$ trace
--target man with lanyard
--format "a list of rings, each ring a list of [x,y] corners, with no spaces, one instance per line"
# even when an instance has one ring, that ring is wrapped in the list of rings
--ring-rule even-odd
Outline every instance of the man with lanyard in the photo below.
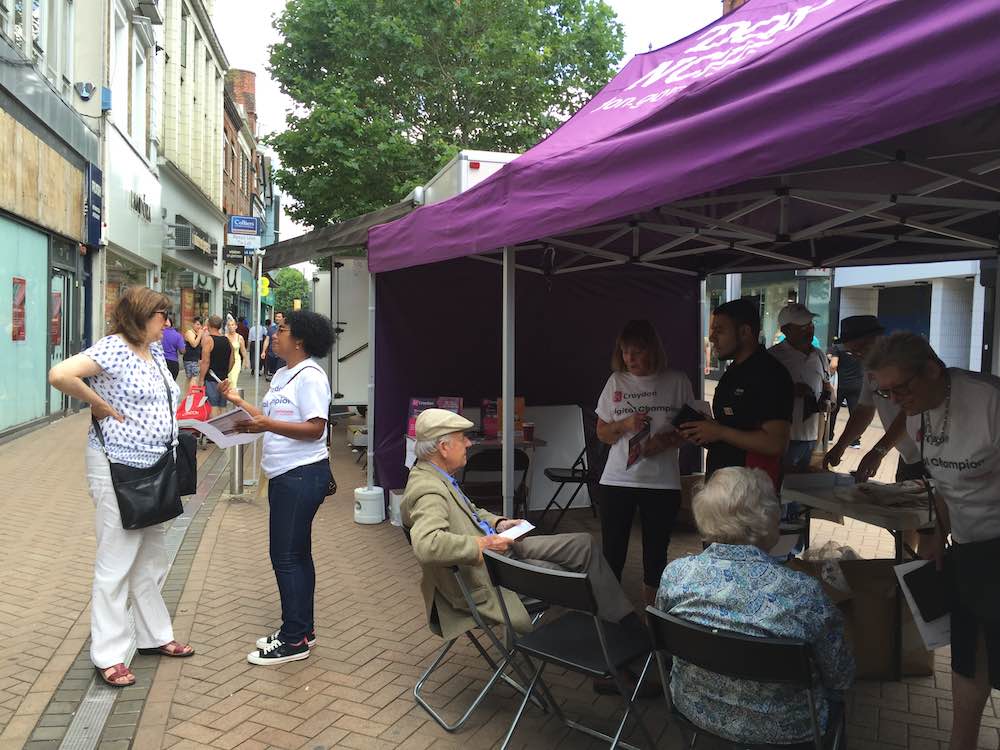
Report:
[[[882,460],[894,445],[900,454],[895,475],[895,482],[923,478],[924,470],[918,445],[898,426],[896,435],[888,434],[901,409],[893,400],[876,397],[874,391],[875,386],[871,372],[863,370],[861,393],[839,440],[827,453],[824,462],[827,466],[839,466],[846,448],[859,440],[877,413],[886,433],[862,459],[855,474],[858,481],[864,481],[875,475]],[[841,323],[839,342],[845,350],[861,361],[867,357],[873,347],[882,337],[884,328],[875,316],[863,315],[845,318]]]
[[[791,377],[795,396],[789,438],[789,443],[785,456],[786,468],[793,470],[805,470],[808,466],[817,441],[819,425],[818,414],[824,393],[828,396],[831,390],[825,353],[813,345],[814,333],[813,314],[806,306],[799,303],[789,303],[779,312],[778,323],[785,338],[779,343],[769,349],[769,353],[785,367]]]
[[[760,320],[756,305],[748,298],[726,302],[714,310],[710,327],[710,339],[719,360],[732,360],[716,387],[713,404],[714,418],[682,424],[680,428],[685,438],[699,445],[707,446],[706,478],[719,468],[734,466],[764,469],[779,488],[782,474],[782,461],[788,442],[793,405],[793,387],[788,371],[759,344]]]
[[[441,409],[427,409],[419,415],[415,423],[417,461],[409,473],[401,509],[403,525],[409,529],[413,551],[423,570],[421,586],[430,628],[445,639],[456,638],[476,626],[468,606],[450,568],[457,565],[480,614],[489,623],[503,624],[505,618],[483,562],[482,550],[490,550],[545,567],[589,574],[601,618],[641,632],[642,628],[637,615],[602,553],[600,545],[587,533],[539,535],[514,539],[499,535],[525,522],[519,519],[506,519],[478,507],[465,495],[454,475],[465,465],[470,442],[463,432],[474,428],[473,423],[452,412]],[[518,596],[503,594],[513,627],[520,632],[530,631],[532,622]],[[646,690],[647,696],[660,688],[651,682],[652,690]],[[603,693],[608,686],[602,684],[594,687]]]

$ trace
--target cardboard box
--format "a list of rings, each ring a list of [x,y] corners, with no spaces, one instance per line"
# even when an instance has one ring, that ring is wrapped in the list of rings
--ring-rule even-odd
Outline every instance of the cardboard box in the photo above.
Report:
[[[896,639],[895,626],[896,599],[899,594],[894,570],[894,560],[853,560],[839,561],[839,565],[853,592],[847,596],[825,584],[819,576],[822,561],[808,562],[796,559],[788,562],[789,566],[820,580],[828,594],[844,615],[846,636],[855,654],[858,679],[893,679],[892,670]],[[925,676],[933,674],[934,654],[925,649],[909,609],[903,601],[902,606],[902,672],[904,676]]]
[[[675,523],[675,528],[686,530],[696,530],[692,509],[692,502],[694,495],[704,486],[704,474],[681,475],[681,505]]]

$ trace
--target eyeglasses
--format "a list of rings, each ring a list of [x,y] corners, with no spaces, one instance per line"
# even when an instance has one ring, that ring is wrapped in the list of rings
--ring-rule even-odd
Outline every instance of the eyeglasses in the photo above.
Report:
[[[910,393],[910,385],[915,378],[920,374],[916,373],[902,383],[883,389],[875,389],[874,393],[884,399],[888,399],[892,396],[902,397]]]
[[[157,315],[162,315],[165,319],[171,317],[171,311],[167,310],[157,310],[152,313],[151,317]]]

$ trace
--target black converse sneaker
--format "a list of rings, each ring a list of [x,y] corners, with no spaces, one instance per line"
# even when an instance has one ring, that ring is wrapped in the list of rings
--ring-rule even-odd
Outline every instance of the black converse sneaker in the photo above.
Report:
[[[279,639],[280,631],[279,629],[268,635],[258,638],[255,645],[257,649],[264,649],[272,642]],[[310,649],[314,647],[316,643],[316,638],[315,631],[310,631],[306,637],[307,644]]]
[[[300,642],[293,644],[284,642],[278,639],[274,640],[264,648],[247,654],[247,661],[252,664],[261,665],[272,665],[309,658],[310,653],[307,641],[304,637]]]

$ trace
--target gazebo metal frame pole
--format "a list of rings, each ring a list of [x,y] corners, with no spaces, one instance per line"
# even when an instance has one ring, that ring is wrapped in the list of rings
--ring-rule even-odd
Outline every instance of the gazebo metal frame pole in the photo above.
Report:
[[[502,479],[503,515],[509,518],[514,515],[513,503],[514,485],[514,439],[515,357],[514,347],[515,323],[515,248],[506,246],[503,250],[503,264],[502,363]]]

